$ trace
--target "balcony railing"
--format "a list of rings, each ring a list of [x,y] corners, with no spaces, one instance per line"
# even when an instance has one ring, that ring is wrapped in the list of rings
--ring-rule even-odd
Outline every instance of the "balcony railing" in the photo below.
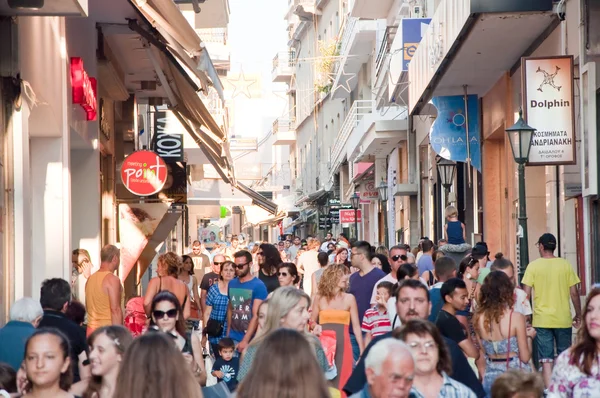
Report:
[[[281,52],[276,55],[273,60],[272,77],[273,82],[287,82],[291,77],[294,73],[295,61],[295,51],[289,51],[287,52]]]
[[[198,29],[196,30],[202,41],[209,43],[217,43],[227,45],[228,35],[228,28],[204,28],[202,29]]]
[[[273,134],[275,135],[280,132],[282,132],[295,131],[296,127],[296,123],[295,118],[288,119],[284,119],[278,118],[273,123]]]
[[[353,103],[339,131],[332,149],[331,163],[332,167],[331,169],[332,174],[336,172],[343,160],[343,151],[346,147],[348,139],[354,129],[366,114],[372,113],[375,106],[375,100],[358,100]]]
[[[380,76],[379,75],[385,62],[388,57],[387,55],[395,37],[399,26],[387,26],[381,45],[378,52],[375,65],[376,69],[376,76]]]

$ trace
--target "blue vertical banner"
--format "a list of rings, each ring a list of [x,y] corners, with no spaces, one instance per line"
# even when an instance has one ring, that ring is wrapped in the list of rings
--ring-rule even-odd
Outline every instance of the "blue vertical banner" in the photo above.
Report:
[[[434,151],[442,157],[446,159],[458,162],[467,162],[467,158],[470,157],[472,166],[481,172],[481,156],[480,137],[479,114],[479,104],[477,95],[469,95],[467,98],[467,108],[465,104],[464,96],[454,96],[434,97],[432,100],[433,105],[437,108],[438,113],[437,117],[430,130],[430,143]],[[467,113],[468,115],[468,138],[467,135]]]
[[[402,66],[402,71],[408,71],[408,66],[420,42],[424,36],[430,22],[432,18],[406,18],[401,20],[402,38],[402,50],[403,55]]]

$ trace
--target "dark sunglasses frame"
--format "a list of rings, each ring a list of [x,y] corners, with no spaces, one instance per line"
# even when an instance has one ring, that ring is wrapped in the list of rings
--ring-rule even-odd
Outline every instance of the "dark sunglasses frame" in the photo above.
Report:
[[[287,277],[285,276],[290,276],[290,274],[288,273],[282,272],[278,272],[277,274],[278,276],[282,276]]]
[[[391,259],[394,261],[398,261],[400,259],[404,261],[407,261],[408,257],[405,255],[396,255],[391,257]]]
[[[220,266],[224,264],[225,262],[226,261],[222,262],[215,262],[212,264]]]
[[[177,309],[174,308],[167,311],[155,310],[152,313],[154,317],[158,320],[159,319],[163,319],[166,314],[169,318],[174,318],[176,317],[178,313]]]
[[[235,263],[234,268],[238,269],[242,269],[246,266],[250,264],[251,263],[245,263],[243,264],[236,264]]]

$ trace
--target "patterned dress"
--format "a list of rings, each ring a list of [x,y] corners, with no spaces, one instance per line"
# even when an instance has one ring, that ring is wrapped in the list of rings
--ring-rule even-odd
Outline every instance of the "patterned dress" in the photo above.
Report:
[[[591,370],[591,375],[587,375],[580,370],[578,366],[570,363],[571,355],[571,348],[560,354],[556,360],[552,374],[551,383],[547,397],[558,398],[588,398],[600,396],[600,366],[599,368],[600,354],[594,363]]]
[[[212,344],[217,344],[221,338],[226,337],[227,325],[227,310],[229,301],[229,297],[221,293],[219,289],[219,283],[214,283],[207,292],[206,305],[213,307],[209,318],[223,323],[223,331],[221,336],[213,337],[208,337],[209,342]]]
[[[528,364],[521,362],[518,356],[519,352],[518,348],[517,337],[515,336],[506,339],[495,341],[482,340],[482,345],[487,357],[486,364],[486,371],[482,382],[486,394],[490,394],[491,388],[496,378],[505,372],[510,369],[516,369],[525,372],[531,372],[531,368]],[[511,357],[509,361],[503,360],[499,362],[493,361],[488,357],[491,355],[507,357],[511,352],[518,354],[515,356]]]

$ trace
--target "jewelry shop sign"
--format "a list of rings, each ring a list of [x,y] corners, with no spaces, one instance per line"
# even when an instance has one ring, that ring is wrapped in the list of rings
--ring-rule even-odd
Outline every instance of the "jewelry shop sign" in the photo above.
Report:
[[[574,90],[573,83],[574,69],[572,56],[560,56],[558,57],[534,58],[522,58],[522,65],[523,80],[525,89],[524,96],[526,120],[528,125],[536,129],[532,138],[528,165],[551,165],[576,164],[575,126],[574,119]]]

